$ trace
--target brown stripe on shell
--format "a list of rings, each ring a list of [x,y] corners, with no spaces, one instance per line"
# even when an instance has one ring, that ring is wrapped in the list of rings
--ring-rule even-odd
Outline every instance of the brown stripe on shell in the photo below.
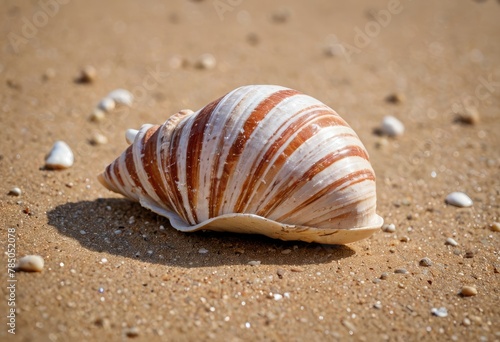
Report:
[[[169,207],[169,202],[167,192],[164,186],[162,177],[160,173],[162,171],[160,166],[162,161],[157,160],[158,136],[161,131],[160,126],[156,125],[149,128],[142,137],[142,153],[141,158],[142,166],[146,175],[148,175],[148,181],[153,189],[153,190],[162,203]]]
[[[115,176],[115,178],[118,182],[119,187],[123,188],[124,186],[125,185],[120,173],[119,164],[119,159],[117,159],[112,165],[112,171],[110,171],[110,174],[114,174]]]
[[[223,96],[204,107],[196,116],[189,132],[189,140],[187,145],[186,162],[186,183],[189,205],[193,218],[198,224],[197,211],[199,180],[200,172],[199,168],[202,149],[203,148],[204,134],[207,124],[214,113],[214,110],[223,98]]]
[[[283,89],[275,92],[260,102],[255,108],[247,119],[230,148],[228,155],[223,168],[222,176],[216,187],[214,196],[210,199],[216,202],[212,203],[215,207],[213,213],[218,214],[223,204],[224,196],[229,179],[235,170],[247,141],[263,119],[277,104],[290,97],[301,93],[291,89]],[[220,139],[224,139],[223,135]]]
[[[125,167],[130,177],[134,184],[133,185],[139,188],[143,194],[145,194],[145,190],[140,181],[137,172],[134,161],[133,154],[133,145],[131,145],[126,149],[125,154]]]
[[[337,120],[338,115],[334,115],[331,109],[321,105],[305,108],[296,114],[295,117],[314,108],[318,109],[290,123],[288,120],[276,131],[280,131],[283,126],[288,125],[281,135],[274,142],[267,150],[250,168],[253,172],[245,181],[242,187],[242,191],[234,207],[234,212],[242,212],[247,205],[250,198],[256,189],[256,184],[258,184],[267,168],[271,159],[290,138],[293,135],[299,132],[295,138],[289,144],[285,153],[279,156],[274,165],[278,169],[287,160],[285,155],[290,155],[304,141],[314,134],[315,129],[310,126],[313,122],[321,127],[321,124],[330,125],[346,125],[345,122]],[[322,121],[317,119],[322,117]]]
[[[375,176],[372,170],[364,169],[349,174],[339,179],[332,183],[328,186],[319,191],[315,194],[289,212],[276,219],[277,221],[281,222],[285,222],[286,218],[301,210],[305,208],[316,201],[321,198],[326,194],[334,190],[339,191],[347,184],[350,186],[365,181],[375,181]]]
[[[355,145],[350,145],[331,153],[322,158],[315,163],[305,172],[301,176],[297,181],[292,184],[288,185],[279,191],[263,208],[259,210],[257,214],[268,218],[273,211],[290,197],[292,193],[303,186],[314,178],[318,174],[331,165],[340,160],[347,157],[357,156],[365,159],[369,159],[365,151],[362,147]],[[352,179],[352,176],[356,173],[352,173],[332,183],[324,189],[332,188],[336,188],[348,181]],[[374,177],[373,172],[371,172],[372,176]]]

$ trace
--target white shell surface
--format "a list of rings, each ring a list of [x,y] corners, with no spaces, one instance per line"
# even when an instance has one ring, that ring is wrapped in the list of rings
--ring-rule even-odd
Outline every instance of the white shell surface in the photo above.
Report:
[[[404,133],[405,128],[402,122],[393,116],[385,116],[383,119],[381,127],[382,133],[389,136],[393,137],[401,135]]]
[[[123,89],[118,89],[111,91],[107,96],[107,98],[109,98],[113,99],[116,104],[126,105],[127,106],[131,106],[133,102],[133,94],[127,90]]]
[[[44,266],[44,260],[41,256],[37,255],[28,255],[19,259],[16,269],[27,272],[40,272],[43,270]]]
[[[98,108],[104,111],[105,112],[109,112],[113,110],[116,106],[115,100],[109,97],[102,98],[98,105]]]
[[[45,160],[45,164],[46,168],[51,169],[63,169],[68,168],[72,166],[74,162],[74,157],[73,153],[71,149],[65,142],[61,141],[56,141],[51,150],[47,156]]]
[[[445,201],[449,204],[458,207],[470,207],[473,205],[473,201],[471,200],[469,196],[462,192],[453,192],[449,194],[446,197]]]
[[[263,234],[281,239],[312,241],[327,243],[346,243],[348,239],[339,237],[345,234],[359,237],[380,227],[383,221],[376,213],[375,176],[364,147],[356,134],[336,112],[316,99],[293,90],[277,86],[244,86],[231,92],[194,113],[186,111],[174,115],[161,126],[144,125],[138,132],[131,146],[99,176],[99,180],[110,190],[121,193],[157,213],[170,218],[172,225],[183,232],[204,229]],[[344,230],[341,235],[335,230]]]
[[[135,138],[137,135],[139,131],[139,130],[132,129],[128,129],[125,133],[125,138],[128,144],[132,144],[134,142]]]

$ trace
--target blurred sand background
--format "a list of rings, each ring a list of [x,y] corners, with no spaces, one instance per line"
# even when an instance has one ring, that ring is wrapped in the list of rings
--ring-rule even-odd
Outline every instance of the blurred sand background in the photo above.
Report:
[[[500,3],[496,1],[246,1],[70,1],[7,1],[0,4],[0,174],[1,294],[1,341],[90,341],[151,340],[282,341],[321,340],[398,341],[421,340],[500,341],[500,233],[490,230],[491,223],[500,220],[500,122]],[[312,95],[335,109],[355,130],[368,149],[377,177],[379,214],[397,229],[343,247],[274,240],[258,236],[210,233],[182,234],[170,227],[168,221],[108,191],[97,182],[96,175],[125,148],[124,131],[148,123],[161,123],[182,108],[196,109],[243,84],[280,84]],[[16,255],[39,254],[46,260],[42,273],[16,273],[16,335],[8,333],[7,229],[16,228]],[[89,116],[102,97],[115,88],[129,89],[136,97],[133,107],[118,108],[98,123],[89,121]],[[65,171],[44,170],[44,157],[57,139],[69,143],[75,154],[75,165]],[[405,124],[405,134],[393,140],[373,133],[385,115],[394,115]],[[444,197],[452,191],[465,191],[475,203],[470,209],[445,205]],[[90,85],[74,82],[83,66],[93,65],[98,75]],[[455,118],[470,109],[478,111],[481,121],[472,125],[460,123]],[[207,53],[215,56],[215,68],[197,68],[198,56]],[[478,294],[467,298],[458,294],[465,284],[476,287]],[[108,143],[94,146],[89,141],[98,133],[108,138]],[[445,307],[447,317],[432,316],[431,309]],[[385,101],[390,94],[400,94],[400,104]],[[423,268],[418,262],[427,256],[433,265]],[[7,195],[14,186],[22,190],[21,196]],[[449,236],[457,241],[458,247],[444,244]],[[248,261],[261,261],[259,266],[249,266]],[[404,267],[406,274],[394,273]]]

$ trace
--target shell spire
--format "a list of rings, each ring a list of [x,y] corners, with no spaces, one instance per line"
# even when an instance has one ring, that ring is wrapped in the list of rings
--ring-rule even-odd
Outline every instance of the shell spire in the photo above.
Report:
[[[292,89],[276,86],[245,86],[234,90],[196,112],[182,111],[174,115],[162,125],[143,125],[136,135],[132,144],[99,177],[100,182],[110,190],[120,193],[159,214],[168,217],[175,228],[184,231],[205,229],[263,234],[280,239],[314,241],[328,243],[347,243],[370,235],[381,226],[383,221],[376,213],[375,175],[366,150],[356,134],[334,110],[317,100]]]

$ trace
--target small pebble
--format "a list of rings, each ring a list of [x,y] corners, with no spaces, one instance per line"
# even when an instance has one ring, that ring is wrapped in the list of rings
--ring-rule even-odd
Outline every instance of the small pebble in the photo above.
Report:
[[[459,245],[457,241],[456,241],[452,238],[447,238],[445,242],[446,245],[454,246],[458,246]]]
[[[207,254],[209,251],[208,250],[204,248],[200,248],[198,251],[199,254]]]
[[[458,207],[470,207],[473,205],[473,201],[466,194],[462,192],[452,192],[446,196],[445,201],[448,204]]]
[[[500,232],[500,223],[498,222],[493,222],[490,226],[490,230],[494,232]]]
[[[97,71],[93,66],[89,65],[88,65],[81,69],[80,75],[78,79],[79,82],[86,83],[90,83],[94,81],[97,75]]]
[[[125,333],[127,337],[135,337],[139,336],[139,329],[136,327],[131,327],[126,330]]]
[[[397,104],[403,103],[406,99],[404,94],[397,92],[399,93],[394,93],[389,95],[385,98],[386,102]]]
[[[471,324],[471,320],[469,318],[465,317],[463,321],[463,325],[468,326],[472,325]]]
[[[128,129],[125,133],[125,137],[126,141],[128,144],[132,144],[134,142],[135,138],[139,131],[134,129]]]
[[[216,61],[215,57],[212,54],[208,53],[207,53],[200,55],[196,63],[196,67],[200,69],[209,70],[214,69],[216,65]]]
[[[55,69],[51,68],[48,68],[44,73],[42,76],[43,80],[47,81],[48,80],[54,78],[56,76],[56,72]]]
[[[249,260],[248,265],[253,266],[257,266],[261,264],[261,261],[253,260],[254,261],[250,261]]]
[[[98,108],[95,108],[91,114],[89,118],[90,121],[97,122],[103,121],[105,118],[105,113],[102,109]]]
[[[421,266],[428,267],[432,266],[432,262],[430,258],[426,257],[422,258],[419,262],[420,267]]]
[[[280,269],[277,270],[277,274],[280,279],[282,279],[284,276],[286,272],[285,271],[285,270],[280,268]]]
[[[102,145],[107,144],[108,140],[105,136],[99,133],[94,133],[90,140],[89,139],[90,144],[95,146],[98,145]]]
[[[48,169],[64,169],[68,168],[72,166],[74,162],[74,156],[72,151],[66,143],[62,141],[57,141],[53,146],[49,153],[46,157],[45,162],[45,167]]]
[[[114,100],[115,104],[130,106],[132,105],[133,101],[133,94],[128,91],[129,90],[121,89],[117,89],[112,91],[107,95],[107,98]]]
[[[97,107],[98,108],[105,112],[109,112],[113,110],[116,106],[115,100],[111,98],[107,97],[104,97],[99,103]]]
[[[406,274],[409,272],[406,269],[402,268],[398,268],[394,270],[394,273],[399,274]]]
[[[476,288],[472,286],[463,286],[461,290],[460,294],[465,297],[475,296],[478,293]]]
[[[382,231],[384,232],[393,233],[397,230],[396,229],[395,225],[391,223],[392,224],[384,224],[382,227]]]
[[[178,55],[173,55],[169,60],[169,64],[170,68],[174,69],[178,69],[187,65],[187,61],[183,57]]]
[[[8,193],[8,195],[13,196],[20,196],[22,193],[21,189],[17,187],[15,187],[11,189]]]
[[[273,12],[272,17],[273,22],[278,23],[284,23],[288,21],[291,15],[291,11],[289,8],[285,7],[283,7]]]
[[[285,249],[281,251],[281,254],[285,254],[286,255],[291,253],[293,251],[290,249]]]
[[[382,309],[382,305],[380,301],[378,301],[372,306],[376,309]]]
[[[274,300],[278,301],[279,300],[283,299],[283,296],[280,294],[276,294],[278,293],[274,294],[273,295]]]
[[[411,239],[407,236],[404,236],[400,238],[400,241],[403,242],[409,242],[410,240]]]
[[[41,272],[43,269],[44,265],[44,261],[42,257],[38,255],[28,255],[19,259],[16,269],[20,271],[31,272]]]
[[[380,278],[381,280],[385,280],[388,278],[389,274],[386,272],[385,272],[381,274]]]
[[[392,116],[385,116],[383,119],[381,127],[381,132],[386,135],[392,137],[403,135],[405,128],[402,122],[396,118]]]
[[[432,307],[431,312],[434,316],[441,317],[447,317],[448,315],[447,309],[445,307],[442,307],[438,308],[433,308]]]
[[[473,252],[475,251],[469,251],[471,250],[467,251],[466,252],[464,256],[464,258],[473,258],[475,253]]]
[[[462,112],[458,114],[457,121],[464,124],[473,125],[478,124],[480,120],[480,116],[478,111],[476,107],[466,106]]]

